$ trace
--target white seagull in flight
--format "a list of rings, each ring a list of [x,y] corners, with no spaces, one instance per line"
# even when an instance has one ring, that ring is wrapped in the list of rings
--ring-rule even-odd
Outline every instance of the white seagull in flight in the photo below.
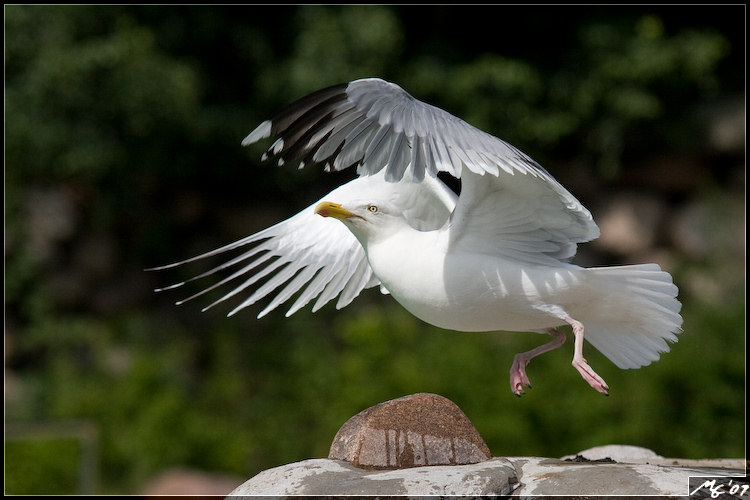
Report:
[[[571,325],[574,337],[573,366],[594,389],[608,395],[608,386],[583,357],[584,338],[621,369],[639,368],[659,359],[681,331],[680,303],[671,276],[655,264],[584,268],[570,263],[579,243],[597,238],[600,232],[589,211],[539,164],[511,145],[472,126],[449,113],[415,99],[397,85],[373,77],[329,87],[302,98],[258,127],[241,142],[245,146],[270,137],[277,139],[261,158],[283,164],[300,161],[299,167],[321,162],[327,171],[356,167],[359,176],[293,217],[236,242],[194,258],[159,268],[165,269],[253,244],[245,253],[192,279],[196,279],[239,264],[239,269],[191,299],[235,279],[246,280],[206,309],[231,297],[267,277],[264,283],[232,311],[230,315],[283,287],[260,314],[260,318],[298,293],[287,317],[315,298],[313,312],[337,296],[337,309],[346,306],[364,289],[378,285],[416,317],[441,328],[469,332],[505,330],[548,333],[553,339],[530,351],[515,355],[510,371],[511,391],[520,396],[530,384],[525,368],[533,357],[561,346],[566,338],[559,326]],[[437,177],[438,172],[447,172],[462,181],[458,197]]]

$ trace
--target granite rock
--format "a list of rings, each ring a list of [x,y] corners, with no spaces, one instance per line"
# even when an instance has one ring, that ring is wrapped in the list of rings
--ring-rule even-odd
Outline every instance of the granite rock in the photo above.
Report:
[[[575,455],[562,456],[562,460],[572,460],[579,456],[590,461],[599,461],[609,459],[619,463],[648,463],[649,460],[661,459],[662,457],[651,450],[646,448],[629,445],[607,445],[590,448],[579,452]]]
[[[263,471],[234,490],[231,495],[249,496],[264,495],[270,496],[301,495],[464,495],[509,495],[517,485],[515,469],[506,459],[498,458],[480,463],[456,466],[428,466],[388,470],[364,469],[343,461],[326,459],[311,459]]]
[[[744,470],[734,469],[702,467],[669,466],[645,464],[634,464],[611,462],[577,462],[557,459],[526,457],[508,457],[509,461],[514,465],[520,486],[513,492],[514,495],[531,496],[561,495],[568,496],[594,496],[607,495],[628,496],[632,495],[645,496],[680,496],[687,497],[690,489],[689,480],[690,476],[719,476],[744,475]]]
[[[492,495],[537,496],[555,495],[576,496],[613,495],[688,496],[690,476],[744,476],[744,461],[740,459],[724,460],[722,468],[690,465],[661,465],[608,462],[582,462],[540,457],[509,457],[493,459],[476,464],[445,466],[428,466],[389,470],[362,469],[340,460],[314,459],[286,465],[263,471],[231,492],[232,496],[355,495],[438,495],[475,496]]]

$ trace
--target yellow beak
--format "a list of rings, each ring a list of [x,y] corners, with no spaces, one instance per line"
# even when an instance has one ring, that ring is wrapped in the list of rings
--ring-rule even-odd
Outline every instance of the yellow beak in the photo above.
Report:
[[[333,217],[337,219],[342,220],[352,217],[359,217],[359,216],[347,210],[342,208],[341,204],[324,201],[321,201],[315,208],[315,213],[324,217]]]

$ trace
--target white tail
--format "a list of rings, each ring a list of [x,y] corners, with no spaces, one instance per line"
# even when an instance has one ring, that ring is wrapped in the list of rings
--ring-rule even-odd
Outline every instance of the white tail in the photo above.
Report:
[[[595,303],[577,318],[585,325],[585,338],[616,365],[623,369],[641,367],[659,359],[660,353],[670,351],[667,341],[677,342],[676,334],[681,333],[682,318],[679,313],[682,305],[676,298],[678,291],[669,273],[662,271],[657,264],[636,265],[585,269],[592,288],[598,296]]]

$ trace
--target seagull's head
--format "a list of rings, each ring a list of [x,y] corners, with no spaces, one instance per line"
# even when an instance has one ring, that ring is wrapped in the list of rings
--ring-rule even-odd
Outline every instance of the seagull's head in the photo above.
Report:
[[[379,237],[391,234],[408,225],[402,212],[395,207],[392,203],[384,201],[355,201],[342,204],[326,201],[322,201],[315,208],[315,213],[324,217],[331,217],[342,221],[363,244],[373,241]]]

